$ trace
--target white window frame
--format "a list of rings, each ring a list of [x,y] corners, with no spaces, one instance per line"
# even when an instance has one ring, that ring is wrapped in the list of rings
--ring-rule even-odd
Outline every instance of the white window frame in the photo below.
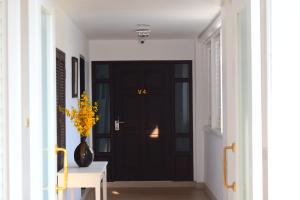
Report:
[[[223,100],[222,95],[223,97],[222,74],[222,47],[221,34],[221,30],[219,27],[204,43],[204,47],[205,51],[204,56],[206,66],[207,64],[208,71],[209,93],[209,116],[208,123],[211,128],[219,133],[223,133]],[[220,44],[220,50],[219,65],[218,67],[216,61],[216,47],[218,41]],[[219,77],[219,83],[215,81],[218,75]],[[218,71],[219,75],[216,74]],[[219,70],[217,68],[219,67]]]
[[[211,52],[211,42],[210,40],[205,42],[205,50],[204,54],[205,64],[207,66],[208,72],[208,100],[209,110],[209,114],[208,123],[211,128],[212,121],[211,110],[212,105],[211,98],[212,95],[211,90]]]

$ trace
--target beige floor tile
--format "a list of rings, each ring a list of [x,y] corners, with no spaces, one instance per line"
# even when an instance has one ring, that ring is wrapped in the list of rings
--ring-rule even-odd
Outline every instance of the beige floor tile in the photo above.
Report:
[[[206,195],[203,190],[196,189],[192,188],[114,188],[108,190],[108,200],[209,200],[209,199]],[[89,197],[88,200],[94,200],[94,195],[92,191],[89,193]]]

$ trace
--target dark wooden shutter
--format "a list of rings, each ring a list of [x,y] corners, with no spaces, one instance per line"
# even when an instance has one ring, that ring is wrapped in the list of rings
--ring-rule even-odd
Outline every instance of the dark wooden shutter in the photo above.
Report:
[[[59,107],[61,107],[65,108],[65,82],[66,78],[65,61],[65,53],[58,49],[56,49],[56,79],[57,109],[57,146],[60,147],[65,148],[66,146],[66,122],[65,115],[64,113],[59,111]],[[58,171],[63,168],[63,154],[59,152],[57,159],[57,169]]]

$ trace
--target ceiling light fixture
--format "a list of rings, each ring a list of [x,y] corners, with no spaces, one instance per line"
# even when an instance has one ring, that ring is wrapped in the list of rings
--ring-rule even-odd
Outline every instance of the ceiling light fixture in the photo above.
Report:
[[[150,29],[150,25],[144,24],[137,24],[137,28],[136,31],[138,40],[140,44],[144,44],[147,38],[148,39],[150,36],[151,31]]]

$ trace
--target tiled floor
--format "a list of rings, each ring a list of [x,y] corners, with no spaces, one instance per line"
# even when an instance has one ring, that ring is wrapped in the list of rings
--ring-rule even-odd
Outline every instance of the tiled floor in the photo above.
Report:
[[[108,190],[108,200],[209,200],[209,199],[206,195],[203,190],[191,188],[114,188]],[[89,192],[89,196],[88,200],[94,200],[94,196],[93,191]]]

